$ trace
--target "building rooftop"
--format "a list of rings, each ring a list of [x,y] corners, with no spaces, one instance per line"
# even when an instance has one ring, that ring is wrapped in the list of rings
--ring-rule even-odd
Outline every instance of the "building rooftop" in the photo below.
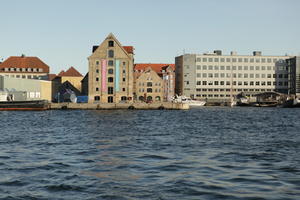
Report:
[[[60,77],[66,76],[77,77],[83,77],[83,75],[77,71],[74,67],[70,67],[67,71],[62,70],[57,76]]]
[[[152,64],[154,63],[139,63],[134,65],[134,70],[139,70],[139,71],[143,70],[143,72],[146,68],[151,67],[153,71],[154,70],[157,73],[161,73],[163,69],[164,69],[168,66],[172,67],[173,70],[175,70],[175,64],[165,64],[159,63],[161,64],[156,63]]]
[[[34,68],[39,69],[37,68],[43,69],[43,73],[49,73],[49,66],[42,61],[37,57],[28,57],[24,55],[20,56],[12,56],[10,57],[0,64],[0,71],[4,71],[5,68],[29,68],[33,69]]]

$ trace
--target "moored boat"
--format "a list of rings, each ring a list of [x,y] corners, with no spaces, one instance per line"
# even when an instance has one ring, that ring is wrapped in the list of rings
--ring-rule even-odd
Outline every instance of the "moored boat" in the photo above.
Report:
[[[196,100],[191,99],[190,97],[182,96],[175,96],[174,100],[172,100],[176,103],[180,103],[187,104],[192,107],[204,106],[206,103],[206,101]]]
[[[0,104],[0,111],[36,111],[47,110],[48,108],[48,101],[44,100],[34,100],[32,101],[1,101]]]

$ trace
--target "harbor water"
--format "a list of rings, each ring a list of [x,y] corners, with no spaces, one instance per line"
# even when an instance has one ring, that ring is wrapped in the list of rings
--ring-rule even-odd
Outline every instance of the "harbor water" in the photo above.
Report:
[[[1,122],[0,135],[0,199],[48,199],[133,200],[137,199],[162,200],[220,199],[261,200],[300,200],[300,109],[266,108],[251,108],[203,107],[198,109],[184,110],[57,110],[39,112],[0,112]]]

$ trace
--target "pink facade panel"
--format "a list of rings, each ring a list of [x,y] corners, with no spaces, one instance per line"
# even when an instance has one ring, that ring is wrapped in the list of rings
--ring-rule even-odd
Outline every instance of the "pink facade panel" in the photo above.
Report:
[[[102,88],[102,92],[107,92],[107,60],[103,59],[102,61],[101,59],[101,64],[102,68],[101,73],[101,77],[102,85],[101,83]]]

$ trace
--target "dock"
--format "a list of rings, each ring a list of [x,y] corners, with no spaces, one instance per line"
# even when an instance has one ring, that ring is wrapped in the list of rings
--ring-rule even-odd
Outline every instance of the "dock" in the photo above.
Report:
[[[68,109],[75,110],[116,110],[120,109],[137,110],[186,110],[190,109],[188,104],[176,103],[169,102],[151,103],[69,103],[63,102],[65,103],[50,103],[48,108],[51,110],[64,110]]]

